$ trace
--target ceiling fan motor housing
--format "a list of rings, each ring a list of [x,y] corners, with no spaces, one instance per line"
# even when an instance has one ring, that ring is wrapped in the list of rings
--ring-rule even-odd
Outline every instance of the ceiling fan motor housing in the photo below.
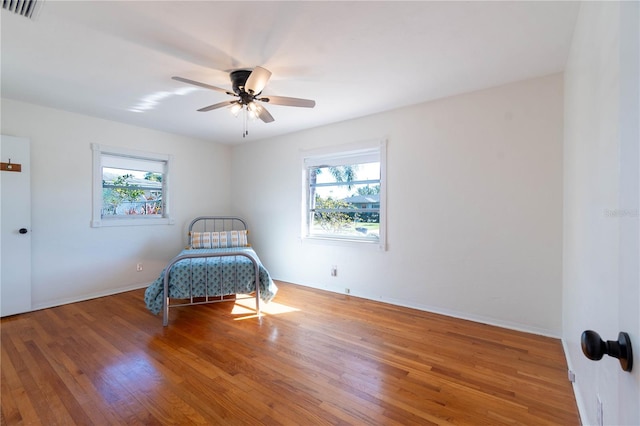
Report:
[[[245,85],[248,78],[252,71],[250,70],[241,69],[239,70],[235,70],[230,73],[230,77],[232,84],[232,88],[234,92],[239,95],[245,92]]]

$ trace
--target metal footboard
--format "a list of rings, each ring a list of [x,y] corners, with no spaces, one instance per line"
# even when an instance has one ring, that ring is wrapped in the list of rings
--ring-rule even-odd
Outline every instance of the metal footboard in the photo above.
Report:
[[[183,303],[170,305],[169,300],[169,279],[171,268],[178,262],[185,259],[223,257],[234,256],[243,256],[249,259],[253,263],[255,271],[255,290],[256,312],[260,316],[260,288],[259,265],[255,258],[248,253],[244,252],[228,252],[224,253],[213,254],[209,253],[198,253],[181,255],[176,257],[170,262],[165,271],[164,280],[163,301],[163,326],[168,326],[169,310],[170,307],[187,306],[223,301],[222,296],[212,295],[208,295],[208,288],[207,286],[205,296],[196,296],[199,297],[204,297],[205,301],[194,301],[194,295],[191,287],[189,303]],[[210,297],[220,297],[220,299],[211,300]]]

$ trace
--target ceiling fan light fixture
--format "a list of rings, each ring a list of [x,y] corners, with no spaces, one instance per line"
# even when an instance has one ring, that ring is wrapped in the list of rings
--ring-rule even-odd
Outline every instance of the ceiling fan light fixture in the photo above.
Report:
[[[238,116],[243,107],[242,106],[240,103],[234,103],[230,108],[230,112],[236,117]]]
[[[254,102],[248,102],[247,107],[248,115],[251,120],[255,120],[259,115],[260,111],[260,107]]]

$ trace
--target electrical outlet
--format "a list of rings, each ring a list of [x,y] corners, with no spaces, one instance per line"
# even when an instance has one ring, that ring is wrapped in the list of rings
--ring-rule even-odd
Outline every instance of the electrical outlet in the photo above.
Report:
[[[331,268],[331,276],[333,277],[337,277],[337,266],[335,265],[334,264]]]
[[[346,294],[350,294],[350,288],[345,288],[345,292]]]
[[[138,272],[143,271],[143,265],[142,263],[138,263],[136,266],[136,271]]]
[[[575,381],[575,374],[572,370],[568,370],[568,380],[572,383],[576,382]]]

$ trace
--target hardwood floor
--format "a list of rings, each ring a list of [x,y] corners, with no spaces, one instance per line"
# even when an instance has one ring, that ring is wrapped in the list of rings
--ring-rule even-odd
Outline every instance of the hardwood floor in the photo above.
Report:
[[[151,315],[143,304],[143,290],[139,290],[1,319],[1,403],[2,425],[204,424],[299,425],[324,424],[396,424],[401,425],[450,424],[494,425],[509,424],[548,425],[579,425],[579,421],[561,345],[557,340],[278,282],[280,292],[260,320],[239,304],[227,303],[173,309],[168,327],[162,328],[161,318]]]

